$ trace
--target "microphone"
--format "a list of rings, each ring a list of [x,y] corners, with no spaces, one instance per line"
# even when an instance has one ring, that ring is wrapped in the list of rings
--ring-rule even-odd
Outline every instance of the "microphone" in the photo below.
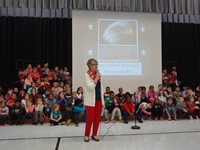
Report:
[[[101,75],[98,69],[97,68],[96,75],[98,74],[99,78],[100,81],[101,79]]]

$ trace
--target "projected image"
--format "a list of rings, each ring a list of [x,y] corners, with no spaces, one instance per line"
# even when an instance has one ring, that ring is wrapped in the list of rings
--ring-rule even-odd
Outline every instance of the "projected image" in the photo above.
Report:
[[[142,66],[140,62],[138,62],[138,20],[128,20],[102,19],[98,19],[98,27],[99,35],[98,33],[99,38],[98,45],[98,58],[100,66],[100,70],[103,75],[141,75],[142,71]]]
[[[99,20],[100,36],[100,44],[104,44],[121,45],[136,45],[136,34],[137,30],[136,25],[136,21],[127,21],[119,20],[115,21],[105,20]]]

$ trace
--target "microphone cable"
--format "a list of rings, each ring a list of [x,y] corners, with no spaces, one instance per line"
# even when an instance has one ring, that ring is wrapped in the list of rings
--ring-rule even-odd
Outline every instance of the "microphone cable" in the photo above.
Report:
[[[116,122],[113,122],[107,129],[106,133],[103,135],[101,135],[101,121],[100,124],[99,135],[100,139],[104,139],[104,138],[109,132],[110,128],[116,124]]]

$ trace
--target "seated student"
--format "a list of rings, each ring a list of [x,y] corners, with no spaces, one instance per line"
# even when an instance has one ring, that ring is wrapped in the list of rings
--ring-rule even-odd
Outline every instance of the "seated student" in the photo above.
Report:
[[[177,120],[176,115],[176,108],[173,102],[173,99],[170,97],[168,97],[167,100],[167,102],[165,106],[165,110],[169,121],[173,120],[171,119]]]
[[[176,105],[179,100],[179,96],[181,95],[180,87],[178,86],[177,86],[175,88],[175,92],[174,90],[173,95],[176,101]]]
[[[186,106],[186,103],[184,102],[184,98],[181,94],[178,98],[178,102],[176,106],[177,112],[177,118],[180,119],[188,119],[189,117],[189,112]]]
[[[31,76],[31,74],[27,74],[27,77],[25,78],[24,85],[24,89],[27,90],[31,87],[31,82],[32,84],[33,80]]]
[[[52,91],[49,89],[51,89],[51,85],[47,77],[46,76],[45,74],[44,77],[45,75],[44,80],[44,88],[50,90],[48,91]]]
[[[73,109],[74,115],[73,113],[74,119],[74,121],[77,128],[79,125],[79,119],[84,117],[85,120],[85,106],[83,104],[83,100],[81,99],[76,99],[74,103]]]
[[[82,87],[78,87],[77,92],[77,98],[79,99],[83,99],[84,100],[83,88]]]
[[[27,102],[27,100],[31,99],[30,98],[30,96],[27,92],[24,97],[25,98],[21,100],[21,104],[22,108],[24,108]]]
[[[8,124],[9,116],[9,109],[6,105],[6,101],[3,100],[0,104],[0,125],[7,125]]]
[[[21,104],[19,100],[17,100],[16,102],[15,100],[15,105],[14,106],[11,110],[10,113],[10,117],[11,125],[14,124],[18,125],[20,122],[20,121],[22,114],[23,108],[22,110]]]
[[[68,98],[72,96],[71,88],[69,84],[66,86],[66,91],[64,93],[65,97]]]
[[[184,98],[186,102],[189,102],[191,97],[196,98],[195,93],[189,86],[186,91],[187,94],[184,95]]]
[[[56,97],[59,93],[59,92],[63,90],[59,85],[59,82],[54,82],[53,80],[53,84],[51,90]]]
[[[131,100],[131,94],[127,92],[125,95],[125,99],[122,105],[123,107],[124,122],[126,124],[128,124],[128,118],[129,114],[131,117],[133,115],[135,111],[134,106],[134,104]]]
[[[13,88],[13,93],[15,93],[17,97],[18,100],[20,97],[19,93],[19,89],[16,87]]]
[[[113,91],[111,91],[107,94],[110,95],[105,97],[104,95],[105,106],[104,113],[104,115],[106,120],[105,123],[108,123],[109,121],[108,117],[108,113],[112,113],[112,106],[114,99],[115,95]]]
[[[11,97],[6,103],[7,106],[10,110],[13,106],[14,108],[15,102],[17,99],[17,95],[14,93],[12,93]]]
[[[20,100],[20,103],[22,99],[25,99],[25,94],[26,94],[24,89],[20,89],[17,99],[18,100]]]
[[[65,104],[64,114],[64,118],[66,122],[66,124],[67,126],[71,124],[71,122],[73,115],[72,117],[73,113],[73,104],[72,106],[73,100],[72,102],[72,97],[70,97],[68,98],[68,102],[69,103]]]
[[[40,74],[38,72],[36,66],[31,73],[31,76],[34,81],[37,81],[35,80],[40,79]]]
[[[120,121],[122,121],[121,108],[120,104],[120,100],[119,100],[118,96],[115,96],[112,106],[112,110],[113,108],[112,113],[111,121],[114,122],[115,122],[114,118],[117,113],[118,116]]]
[[[65,123],[60,111],[60,107],[59,104],[54,104],[52,108],[52,109],[50,117],[50,123],[51,127],[52,125],[56,126],[54,125],[60,125],[58,124],[62,125],[65,124]]]
[[[32,120],[32,124],[34,124],[34,113],[35,105],[33,104],[31,99],[30,99],[28,100],[27,101],[27,102],[25,106],[25,113],[23,117],[22,118],[22,123],[23,125],[26,119],[31,119]]]
[[[111,92],[110,87],[106,87],[106,91],[104,93],[104,99],[110,96],[110,90]]]
[[[50,117],[51,109],[52,111],[52,107],[56,102],[56,98],[55,100],[54,95],[55,94],[51,93],[48,95],[48,99],[46,100],[45,111],[46,115],[49,117]]]
[[[141,100],[141,104],[143,102],[150,103],[150,101],[146,92],[146,88],[147,87],[143,86],[139,88],[141,88],[141,89],[139,93],[140,98]]]
[[[196,117],[196,119],[199,119],[200,110],[198,106],[195,104],[193,96],[191,96],[187,99],[189,100],[186,105],[187,105],[188,109],[189,109],[190,119],[193,119],[193,117]]]
[[[36,99],[35,112],[35,122],[36,126],[38,123],[38,119],[40,116],[40,122],[43,126],[44,119],[43,114],[44,106],[43,101],[43,97],[41,96]]]
[[[60,93],[59,91],[58,97],[56,103],[60,105],[60,110],[63,111],[64,109],[65,104],[67,103],[67,99],[66,99],[63,91],[61,91]]]
[[[80,98],[77,97],[77,92],[73,91],[72,94],[73,95],[69,98],[72,98],[73,106],[75,101],[75,100]]]
[[[51,93],[50,89],[46,88],[45,91],[45,93],[43,95],[45,101],[47,102],[49,94]]]
[[[166,97],[164,95],[163,91],[160,91],[158,97],[158,98],[162,105],[163,107],[166,103]]]
[[[152,107],[150,103],[142,102],[139,106],[136,112],[137,118],[140,123],[143,123],[142,116],[143,114],[146,115],[148,120],[152,120],[150,118],[151,113],[151,109]]]
[[[157,97],[156,96],[154,103],[152,107],[152,115],[155,119],[156,121],[158,119],[159,121],[161,117],[162,119],[163,111],[163,107],[161,103]]]
[[[135,106],[135,108],[136,110],[139,106],[141,102],[141,100],[138,92],[134,92],[134,94],[132,94],[131,100],[132,100]]]
[[[30,96],[31,99],[33,104],[35,104],[36,100],[38,96],[38,94],[36,92],[36,88],[32,88]]]
[[[121,86],[118,90],[119,93],[115,95],[118,97],[120,104],[121,104],[124,98],[124,94],[123,89]]]
[[[154,100],[156,96],[156,91],[155,93],[154,86],[152,85],[149,86],[149,91],[147,93],[148,97],[152,104],[153,102],[154,104]]]
[[[31,94],[32,89],[35,88],[36,92],[37,95],[38,93],[38,87],[36,87],[36,83],[34,82],[32,82],[31,85],[30,89],[29,87],[27,93]]]

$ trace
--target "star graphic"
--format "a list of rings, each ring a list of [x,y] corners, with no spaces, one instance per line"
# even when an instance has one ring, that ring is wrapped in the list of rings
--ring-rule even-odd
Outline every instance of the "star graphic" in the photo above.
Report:
[[[143,49],[141,52],[142,56],[145,56],[146,55],[146,51]]]
[[[146,29],[143,25],[140,27],[140,31],[143,33],[144,33]]]
[[[93,55],[93,51],[90,47],[90,49],[88,49],[88,56],[92,56]]]
[[[93,31],[94,26],[91,22],[88,26],[88,31]]]

